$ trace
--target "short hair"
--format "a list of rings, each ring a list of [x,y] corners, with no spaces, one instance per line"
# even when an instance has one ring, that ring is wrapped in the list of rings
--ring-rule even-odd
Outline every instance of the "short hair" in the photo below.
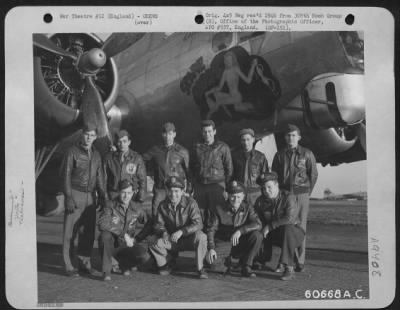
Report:
[[[215,124],[213,120],[204,120],[201,122],[201,126],[202,128],[212,126],[214,130],[216,127],[215,128]]]
[[[261,186],[262,186],[266,183],[270,181],[274,181],[274,182],[278,183],[278,176],[276,172],[275,171],[271,171],[271,172],[264,173],[258,178],[257,183]]]
[[[89,123],[87,124],[85,124],[82,128],[82,133],[88,132],[91,131],[95,131],[95,132],[97,136],[98,130],[95,124]]]
[[[131,139],[130,133],[127,130],[123,129],[119,131],[116,134],[116,139],[118,140],[126,136],[126,138],[127,136],[130,141]]]
[[[287,124],[286,129],[285,127],[284,133],[285,135],[291,132],[296,131],[300,136],[301,132],[298,126],[297,126],[293,124]]]
[[[168,123],[163,124],[162,128],[162,132],[165,132],[166,133],[171,131],[176,132],[176,129],[174,123],[170,122],[166,122]]]

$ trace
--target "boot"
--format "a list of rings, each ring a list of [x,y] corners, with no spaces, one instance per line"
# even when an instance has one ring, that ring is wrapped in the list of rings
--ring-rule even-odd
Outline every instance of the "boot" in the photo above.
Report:
[[[232,264],[232,260],[231,256],[227,256],[225,259],[224,263],[225,269],[223,274],[226,275],[230,273],[231,272]]]
[[[286,266],[285,272],[283,274],[281,278],[281,280],[287,281],[289,280],[293,280],[295,277],[294,267],[292,266]]]
[[[283,273],[285,270],[285,266],[281,263],[280,262],[275,270],[276,273]]]
[[[247,265],[243,267],[241,273],[243,277],[255,278],[256,276],[256,274],[251,270],[250,266]]]

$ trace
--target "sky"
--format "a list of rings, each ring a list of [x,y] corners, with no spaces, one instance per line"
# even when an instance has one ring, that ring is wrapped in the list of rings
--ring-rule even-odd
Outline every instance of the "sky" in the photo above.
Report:
[[[317,167],[319,175],[315,186],[311,196],[317,198],[323,198],[323,191],[328,187],[334,194],[344,194],[362,191],[367,191],[367,160],[335,166],[329,166],[323,167],[319,163]]]

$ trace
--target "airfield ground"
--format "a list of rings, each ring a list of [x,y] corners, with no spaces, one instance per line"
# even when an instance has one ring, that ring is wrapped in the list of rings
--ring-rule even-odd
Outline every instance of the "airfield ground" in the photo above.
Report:
[[[351,294],[350,298],[356,298],[356,293],[363,298],[369,298],[367,240],[367,207],[365,201],[331,201],[311,200],[307,242],[307,263],[305,272],[296,274],[296,279],[288,283],[279,279],[279,275],[271,271],[258,271],[256,279],[242,278],[238,272],[224,277],[222,259],[220,259],[215,270],[209,270],[209,280],[198,280],[194,271],[193,260],[194,252],[182,252],[178,259],[178,269],[168,276],[162,277],[153,272],[136,272],[130,276],[114,275],[111,282],[103,282],[100,277],[84,276],[77,278],[69,278],[64,275],[61,250],[62,224],[63,217],[37,217],[38,302],[43,303],[66,303],[89,302],[210,302],[293,300],[306,299],[307,290],[327,290],[340,291],[343,297],[346,290]],[[93,251],[93,266],[100,271],[100,259],[97,249]],[[228,254],[229,248],[228,244],[222,244],[219,251],[221,258]],[[278,254],[277,250],[269,267],[275,267]],[[149,201],[145,207],[149,208]]]

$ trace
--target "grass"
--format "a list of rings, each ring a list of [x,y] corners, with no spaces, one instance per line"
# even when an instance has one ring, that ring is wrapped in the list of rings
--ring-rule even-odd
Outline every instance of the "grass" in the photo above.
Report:
[[[334,201],[314,200],[310,200],[310,209],[308,219],[308,223],[321,224],[353,225],[359,226],[367,226],[367,201]]]

